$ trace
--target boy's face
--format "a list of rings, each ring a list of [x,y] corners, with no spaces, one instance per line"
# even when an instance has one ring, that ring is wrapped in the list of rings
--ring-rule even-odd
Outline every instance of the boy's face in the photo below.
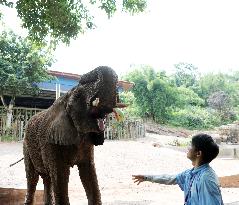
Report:
[[[197,150],[196,149],[192,144],[188,147],[187,158],[189,159],[193,162],[200,156],[198,155],[199,153],[199,151]]]

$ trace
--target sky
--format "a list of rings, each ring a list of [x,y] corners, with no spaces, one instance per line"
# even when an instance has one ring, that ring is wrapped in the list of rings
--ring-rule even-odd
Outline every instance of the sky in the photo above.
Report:
[[[72,40],[70,46],[66,46],[62,44],[58,46],[55,52],[56,61],[50,69],[65,72],[80,74],[85,73],[101,65],[106,65],[112,67],[119,75],[123,75],[132,69],[133,65],[145,64],[150,65],[156,70],[164,70],[171,73],[174,69],[174,65],[181,62],[190,63],[198,67],[199,71],[203,73],[212,72],[230,72],[234,70],[239,70],[239,11],[239,0],[149,0],[148,8],[143,14],[132,16],[122,13],[117,13],[114,17],[109,20],[105,17],[101,16],[97,16],[97,29],[89,31],[83,35],[79,35],[78,40]],[[19,21],[14,18],[15,13],[7,11],[6,18],[9,26],[15,29],[19,28]]]

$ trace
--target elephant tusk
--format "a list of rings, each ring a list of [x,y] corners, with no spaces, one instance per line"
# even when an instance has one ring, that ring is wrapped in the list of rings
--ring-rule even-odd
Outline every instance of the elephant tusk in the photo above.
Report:
[[[97,107],[99,103],[99,98],[96,98],[92,103],[93,106]]]
[[[114,115],[116,120],[119,121],[119,117],[117,112],[115,108],[113,110]]]
[[[116,108],[124,108],[128,106],[127,104],[121,103],[116,103]]]

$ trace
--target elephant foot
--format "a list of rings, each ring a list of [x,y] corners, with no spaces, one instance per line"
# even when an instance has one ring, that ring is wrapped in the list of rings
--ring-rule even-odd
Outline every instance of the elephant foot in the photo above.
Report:
[[[26,202],[22,205],[33,205],[33,203]]]
[[[29,198],[31,197],[27,198],[29,197],[25,198],[25,201],[23,205],[34,205],[34,198]]]
[[[53,205],[53,203],[44,203],[44,205]]]
[[[88,203],[88,205],[102,205],[102,203],[100,202],[96,202],[98,203]]]

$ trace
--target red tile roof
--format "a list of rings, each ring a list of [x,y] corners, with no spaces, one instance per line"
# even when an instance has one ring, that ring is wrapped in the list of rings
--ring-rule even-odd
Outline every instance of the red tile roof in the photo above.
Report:
[[[70,73],[57,71],[49,70],[48,73],[54,76],[65,77],[72,79],[79,80],[79,79],[81,75],[77,74]],[[118,84],[119,86],[123,87],[123,89],[127,91],[127,90],[131,89],[134,85],[134,83],[126,81],[120,80],[119,79]]]
[[[132,88],[133,86],[134,88],[134,83],[126,81],[119,80],[118,83],[119,86],[124,87],[122,88],[126,91]]]
[[[80,77],[80,75],[71,73],[57,71],[49,70],[48,73],[55,76],[66,77],[71,78],[69,79],[74,79],[78,80]]]

